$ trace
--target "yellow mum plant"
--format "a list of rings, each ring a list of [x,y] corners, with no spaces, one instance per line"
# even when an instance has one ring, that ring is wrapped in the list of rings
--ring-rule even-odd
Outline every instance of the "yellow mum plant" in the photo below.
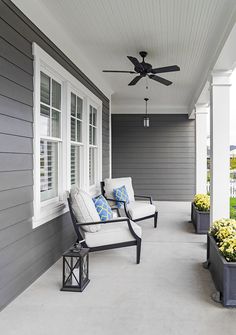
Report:
[[[197,210],[206,212],[210,210],[210,196],[206,194],[196,194],[193,201],[195,206],[196,206]]]
[[[218,244],[221,244],[224,240],[225,239],[234,235],[236,235],[236,220],[232,219],[219,219],[221,220],[216,220],[213,224],[210,230],[210,234],[214,237]]]
[[[214,238],[219,247],[219,251],[220,250],[227,261],[234,262],[236,261],[236,220],[232,219],[219,219],[221,220],[216,220],[210,230],[210,233]]]
[[[226,259],[227,261],[232,262],[236,262],[236,233],[234,236],[227,238],[224,240],[219,248],[222,253]]]

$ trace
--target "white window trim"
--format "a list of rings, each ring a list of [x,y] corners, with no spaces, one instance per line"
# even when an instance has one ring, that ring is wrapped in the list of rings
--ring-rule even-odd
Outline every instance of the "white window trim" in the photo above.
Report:
[[[84,174],[81,187],[92,195],[97,194],[100,189],[99,183],[102,179],[102,101],[98,98],[73,76],[35,43],[33,43],[34,67],[34,126],[34,168],[33,172],[34,176],[34,206],[33,229],[67,212],[68,208],[66,201],[66,191],[70,189],[70,100],[70,96],[69,92],[74,92],[83,99],[83,108],[84,120],[83,142],[84,148],[84,163],[82,169]],[[40,200],[40,111],[40,71],[50,72],[52,77],[59,78],[62,85],[62,107],[61,122],[62,126],[61,135],[62,141],[61,150],[58,155],[63,155],[59,169],[58,193],[60,198],[57,201],[49,200],[45,207]],[[90,104],[96,108],[98,112],[98,159],[97,184],[91,188],[89,185],[89,133],[89,106]]]
[[[102,180],[102,170],[99,168],[101,167],[100,163],[102,159],[102,134],[103,133],[98,130],[102,128],[102,111],[100,107],[95,102],[90,99],[88,101],[88,125],[90,125],[89,117],[90,113],[90,105],[96,109],[97,111],[97,127],[96,125],[97,133],[97,144],[95,145],[89,144],[89,148],[93,147],[97,148],[97,162],[95,170],[96,170],[95,178],[95,182],[93,185],[89,185],[89,189],[91,193],[95,193],[99,191],[97,188],[97,184]],[[88,132],[88,137],[89,135],[89,130]],[[87,170],[89,171],[89,166]],[[89,137],[88,140],[89,142]]]
[[[71,93],[73,93],[77,96],[81,98],[83,100],[82,119],[82,141],[81,143],[77,142],[74,142],[74,145],[79,145],[82,149],[82,153],[81,158],[84,163],[85,164],[80,164],[81,171],[84,178],[81,178],[80,182],[80,186],[82,189],[86,189],[85,177],[86,165],[86,158],[85,160],[86,152],[85,154],[86,148],[86,138],[87,131],[86,133],[87,123],[86,116],[87,102],[86,95],[81,93],[74,85],[70,84],[68,84],[67,96],[69,97],[68,102],[68,111],[67,116],[68,144],[68,154],[69,152],[67,168],[68,166],[67,181],[67,186],[68,184],[70,189],[71,187],[71,171],[70,167],[71,157],[70,158],[71,150],[71,144],[73,144],[73,141],[71,141]]]

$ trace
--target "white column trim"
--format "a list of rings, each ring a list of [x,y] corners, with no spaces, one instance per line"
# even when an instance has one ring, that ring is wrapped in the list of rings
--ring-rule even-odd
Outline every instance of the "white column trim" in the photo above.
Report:
[[[230,210],[229,212],[230,194],[230,165],[229,161],[230,157],[230,138],[229,134],[230,128],[230,101],[231,71],[212,71],[211,90],[211,107],[210,111],[211,145],[210,155],[211,159],[211,209],[210,211],[211,223],[215,220],[222,218],[229,218]]]
[[[195,162],[196,190],[196,194],[205,194],[207,190],[207,133],[207,117],[209,110],[209,106],[206,104],[195,104],[195,140],[196,158]]]

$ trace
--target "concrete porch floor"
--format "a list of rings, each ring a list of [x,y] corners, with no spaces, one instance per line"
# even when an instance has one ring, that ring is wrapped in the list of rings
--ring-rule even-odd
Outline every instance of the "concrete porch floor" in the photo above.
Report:
[[[206,237],[194,234],[192,224],[188,222],[190,218],[190,204],[182,202],[160,202],[158,228],[154,230],[152,222],[143,222],[143,240],[141,262],[140,266],[135,264],[135,247],[95,253],[90,255],[90,277],[91,281],[83,293],[60,292],[62,267],[60,260],[44,274],[22,294],[0,313],[0,326],[1,334],[8,335],[53,335],[70,334],[103,335],[138,334],[182,335],[197,334],[206,335],[227,333],[227,335],[235,334],[236,324],[236,309],[226,309],[212,301],[210,295],[215,289],[208,271],[202,268],[202,263],[206,257]]]

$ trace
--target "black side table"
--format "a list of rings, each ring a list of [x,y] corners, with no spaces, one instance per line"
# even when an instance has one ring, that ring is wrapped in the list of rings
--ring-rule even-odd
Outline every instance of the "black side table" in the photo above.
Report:
[[[63,254],[63,273],[62,286],[61,291],[65,291],[82,292],[90,281],[88,275],[89,277],[89,248],[82,248],[81,246],[77,247],[74,246],[67,251]]]

